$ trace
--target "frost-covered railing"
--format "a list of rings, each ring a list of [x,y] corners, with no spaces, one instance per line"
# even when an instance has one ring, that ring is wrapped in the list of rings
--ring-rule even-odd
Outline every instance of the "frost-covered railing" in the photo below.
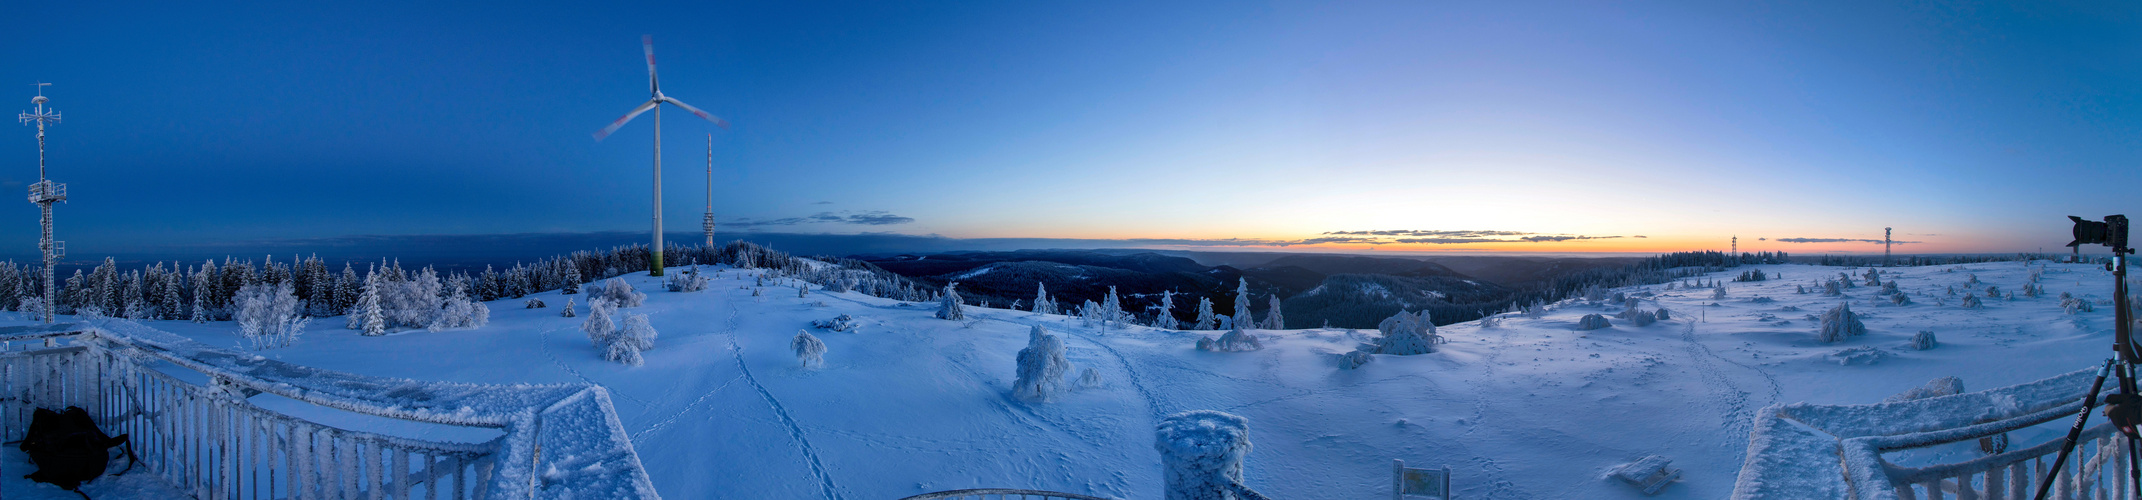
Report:
[[[0,328],[0,341],[10,342],[67,335],[72,339],[66,346],[0,352],[0,398],[7,439],[19,439],[34,408],[83,407],[110,433],[130,435],[143,467],[199,498],[658,498],[601,387],[586,385],[478,385],[370,377],[289,364],[245,353],[222,350],[129,322],[114,321],[90,327],[79,325]],[[500,429],[500,438],[480,443],[428,441],[332,427],[261,408],[247,399],[264,392],[311,404],[367,415],[454,426]],[[193,384],[151,366],[166,363],[204,375],[208,384]]]
[[[987,500],[991,499],[1004,500],[1111,500],[1106,498],[1075,494],[1034,490],[989,488],[991,489],[971,489],[944,491],[906,497],[900,500]]]
[[[1913,467],[1893,464],[1883,454],[1979,439],[2054,421],[2072,421],[2095,370],[2082,370],[2031,383],[1979,392],[1901,402],[1866,405],[1776,405],[1761,410],[1754,419],[1747,457],[1736,481],[1733,499],[1835,498],[1875,499],[2030,498],[2063,443],[2062,439],[1955,463]],[[2053,498],[2134,498],[2126,473],[2125,438],[2102,424],[2086,429],[2076,450],[2053,483]]]

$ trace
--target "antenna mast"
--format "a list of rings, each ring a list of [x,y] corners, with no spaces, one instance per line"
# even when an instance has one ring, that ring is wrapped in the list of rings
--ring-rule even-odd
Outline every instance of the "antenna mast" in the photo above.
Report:
[[[1893,241],[1891,237],[1893,228],[1885,227],[1885,237],[1884,241],[1885,247],[1885,252],[1884,267],[1889,267],[1892,265],[1891,256],[1891,248]]]
[[[37,96],[33,98],[34,111],[18,114],[19,121],[24,124],[36,123],[39,154],[39,181],[29,187],[28,200],[40,206],[41,214],[41,238],[39,244],[43,259],[42,277],[44,282],[42,319],[45,324],[52,324],[55,311],[55,263],[65,252],[64,242],[53,241],[53,203],[66,200],[66,184],[52,182],[46,178],[45,130],[47,123],[60,123],[61,115],[55,110],[48,110],[44,105],[49,99],[41,94],[42,88],[51,83],[36,83]],[[47,344],[51,346],[52,340],[47,338]]]
[[[708,158],[706,174],[707,178],[707,202],[702,225],[706,239],[705,245],[709,248],[713,248],[714,242],[715,219],[711,210],[712,190],[713,145],[711,133],[707,134],[708,142]]]

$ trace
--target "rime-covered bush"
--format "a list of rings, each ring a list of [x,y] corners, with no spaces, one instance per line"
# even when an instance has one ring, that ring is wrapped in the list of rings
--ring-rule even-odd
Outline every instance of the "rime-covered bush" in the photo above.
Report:
[[[1037,294],[1032,304],[1031,312],[1038,314],[1059,314],[1055,302],[1047,295],[1045,284],[1037,283]]]
[[[1901,293],[1897,293],[1888,296],[1893,305],[1901,306],[1910,305],[1913,303],[1908,294]]]
[[[627,282],[619,278],[609,278],[594,295],[606,300],[615,308],[637,307],[641,306],[645,298],[645,294],[637,291]]]
[[[1641,311],[1630,318],[1633,325],[1639,327],[1647,326],[1656,323],[1657,319],[1655,313],[1648,311]]]
[[[1438,335],[1427,311],[1409,312],[1402,310],[1379,323],[1378,330],[1383,334],[1377,341],[1377,353],[1397,355],[1413,355],[1437,352],[1435,346],[1444,340]]]
[[[1238,497],[1229,493],[1229,484],[1240,484],[1244,481],[1243,462],[1251,448],[1246,418],[1211,410],[1197,410],[1169,415],[1157,425],[1155,447],[1162,457],[1164,487],[1163,500],[1224,500]]]
[[[20,300],[17,310],[22,314],[24,320],[31,321],[41,321],[45,319],[45,304],[41,297],[25,297]]]
[[[1613,303],[1627,303],[1629,300],[1625,292],[1616,291],[1608,298],[1608,302]]]
[[[671,292],[697,292],[706,289],[710,281],[705,275],[701,273],[695,264],[692,268],[669,274],[664,280],[665,288]]]
[[[936,318],[957,321],[964,319],[962,299],[956,290],[957,282],[950,282],[944,288],[940,300],[939,308],[935,314]]]
[[[1823,296],[1840,296],[1843,287],[1837,280],[1826,280],[1823,284]]]
[[[1965,295],[1961,303],[1961,308],[1972,309],[1981,308],[1983,305],[1981,300],[1975,295]]]
[[[1662,307],[1655,311],[1655,318],[1659,321],[1667,321],[1671,320],[1670,314],[1668,310]]]
[[[1866,334],[1865,326],[1858,316],[1849,309],[1849,304],[1841,304],[1821,315],[1818,331],[1818,338],[1821,342],[1830,343],[1842,341],[1850,337]]]
[[[2062,299],[2062,306],[2065,313],[2070,315],[2083,313],[2094,312],[2094,306],[2089,300],[2073,297],[2067,297]]]
[[[817,328],[824,329],[836,332],[847,332],[855,329],[857,325],[852,317],[846,314],[843,314],[828,320],[817,320],[813,321],[813,326]]]
[[[617,325],[613,318],[615,314],[615,307],[605,298],[591,294],[590,311],[582,323],[581,328],[592,344],[597,347],[603,347],[617,331]]]
[[[629,342],[617,341],[613,340],[602,345],[603,359],[631,366],[640,366],[645,363],[640,350],[633,348]]]
[[[1732,281],[1739,282],[1756,282],[1765,281],[1768,277],[1760,270],[1749,270],[1743,272]]]
[[[1965,286],[1968,288],[1975,287],[1981,283],[1979,279],[1974,273],[1968,274],[1968,275],[1967,281]]]
[[[1716,287],[1711,297],[1714,300],[1720,300],[1727,297],[1727,290],[1725,286]]]
[[[1588,314],[1580,318],[1577,325],[1577,330],[1585,331],[1601,329],[1610,327],[1611,324],[1607,317],[1597,314]]]
[[[1892,295],[1900,293],[1897,283],[1893,280],[1881,283],[1881,290],[1877,293],[1880,295]]]
[[[1060,338],[1050,334],[1041,326],[1035,324],[1030,331],[1029,345],[1017,354],[1017,376],[1014,383],[1014,395],[1019,399],[1036,402],[1046,402],[1064,390],[1063,379],[1071,367],[1065,358],[1065,348]],[[1206,342],[1201,342],[1201,349],[1211,350],[1202,346]]]
[[[1935,379],[1926,384],[1886,398],[1882,402],[1887,403],[1909,401],[1961,394],[1965,392],[1964,386],[1959,378],[1952,376],[1948,376]]]
[[[1803,285],[1795,285],[1796,289],[1795,294],[1803,294],[1807,293],[1806,287]]]
[[[441,309],[427,328],[433,332],[451,329],[479,328],[488,323],[489,307],[481,302],[472,301],[467,295],[464,287],[458,279],[449,286],[451,292],[442,305]]]
[[[1911,339],[1911,345],[1914,350],[1927,350],[1935,348],[1938,344],[1935,334],[1930,331],[1918,331]]]
[[[1854,280],[1850,277],[1848,273],[1840,272],[1838,280],[1843,289],[1855,288]]]
[[[1883,285],[1879,270],[1875,269],[1870,269],[1864,276],[1865,276],[1867,286],[1879,286]]]
[[[524,308],[530,309],[541,308],[546,308],[547,304],[539,298],[530,298],[524,302]]]
[[[1500,315],[1490,315],[1480,318],[1477,322],[1480,328],[1487,329],[1497,328],[1501,326],[1502,319]]]
[[[1083,369],[1077,383],[1081,389],[1091,389],[1100,387],[1103,383],[1102,379],[1098,371],[1091,367]]]
[[[659,334],[652,326],[647,315],[643,314],[621,313],[623,319],[622,324],[613,336],[613,342],[623,342],[627,343],[637,350],[642,351],[650,350],[655,346],[654,342]]]
[[[289,346],[310,320],[299,313],[299,305],[291,283],[243,285],[233,298],[235,310],[234,317],[238,324],[241,336],[246,339],[252,349],[259,350]]]
[[[568,301],[562,309],[561,313],[562,317],[576,317],[577,315],[575,309],[575,302],[572,298],[568,298]]]
[[[1262,350],[1261,341],[1256,337],[1248,333],[1245,329],[1238,326],[1218,338],[1212,345],[1212,350],[1223,352],[1242,352]]]
[[[822,357],[827,351],[827,347],[821,340],[804,330],[799,330],[797,335],[792,339],[791,347],[801,366],[805,368],[816,366],[822,367],[824,363]]]
[[[1209,336],[1204,336],[1199,339],[1196,345],[1198,350],[1205,351],[1215,351],[1217,344],[1215,339]]]
[[[1361,350],[1357,350],[1338,355],[1338,364],[1343,369],[1354,369],[1369,363],[1374,359],[1372,353]]]
[[[1584,289],[1583,298],[1589,302],[1600,302],[1606,298],[1605,289],[1597,285],[1591,285]]]

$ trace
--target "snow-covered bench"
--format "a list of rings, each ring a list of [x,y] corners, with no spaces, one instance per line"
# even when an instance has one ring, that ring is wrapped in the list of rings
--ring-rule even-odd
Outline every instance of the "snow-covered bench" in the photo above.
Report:
[[[1894,464],[1883,454],[1979,439],[2053,421],[2069,422],[2075,417],[2096,370],[2084,370],[2010,387],[1924,399],[1864,405],[1779,404],[1760,410],[1754,419],[1747,456],[1735,484],[1734,499],[1850,498],[1855,499],[2029,498],[2062,445],[2064,436],[2024,448],[1952,463],[1928,465]],[[2053,485],[2054,498],[2133,498],[2125,470],[2125,439],[2100,422],[2083,432],[2081,443]]]
[[[7,439],[19,439],[34,408],[83,407],[111,434],[130,434],[144,468],[198,498],[658,498],[602,387],[582,384],[506,386],[433,382],[364,376],[285,363],[247,353],[223,350],[130,322],[111,321],[85,324],[0,328],[0,340],[13,344],[48,338],[68,339],[64,345],[0,352],[0,423]],[[248,398],[264,393],[352,413],[435,424],[500,430],[499,438],[479,443],[428,441],[323,425],[256,406]],[[193,384],[168,371],[207,382]]]

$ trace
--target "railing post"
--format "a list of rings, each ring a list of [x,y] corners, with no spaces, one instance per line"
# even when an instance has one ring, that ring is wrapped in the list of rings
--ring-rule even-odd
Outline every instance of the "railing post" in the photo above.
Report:
[[[1165,484],[1163,497],[1167,500],[1229,500],[1228,485],[1241,483],[1243,479],[1243,460],[1251,448],[1246,420],[1238,416],[1212,410],[1197,410],[1172,415],[1163,419],[1157,426],[1155,447],[1161,454]]]

